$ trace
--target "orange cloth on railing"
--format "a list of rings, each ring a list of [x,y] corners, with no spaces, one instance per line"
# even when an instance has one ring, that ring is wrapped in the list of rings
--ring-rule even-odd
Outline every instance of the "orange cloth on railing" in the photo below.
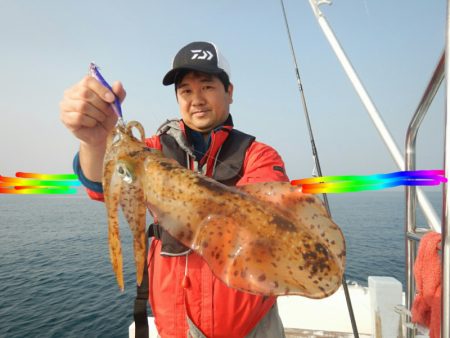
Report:
[[[439,253],[441,238],[441,234],[434,232],[430,232],[423,236],[419,245],[418,254],[414,266],[414,274],[416,282],[416,294],[412,308],[412,322],[427,326],[430,330],[430,338],[440,338],[441,304],[441,261]]]

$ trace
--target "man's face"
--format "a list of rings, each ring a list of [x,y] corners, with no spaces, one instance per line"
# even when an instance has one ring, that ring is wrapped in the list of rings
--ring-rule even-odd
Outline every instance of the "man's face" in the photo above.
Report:
[[[233,87],[231,83],[226,93],[223,83],[215,76],[197,72],[188,72],[177,85],[176,93],[180,111],[183,120],[187,126],[196,131],[205,133],[210,131],[224,122],[227,118],[229,114],[229,106],[232,102]]]

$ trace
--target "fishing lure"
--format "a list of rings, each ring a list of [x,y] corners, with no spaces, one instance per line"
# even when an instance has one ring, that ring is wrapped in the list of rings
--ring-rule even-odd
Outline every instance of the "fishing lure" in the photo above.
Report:
[[[89,66],[89,75],[93,77],[98,81],[105,87],[109,89],[115,95],[115,99],[113,103],[111,104],[114,111],[117,115],[119,119],[119,124],[124,126],[125,124],[124,120],[123,119],[122,111],[120,101],[116,95],[114,93],[111,86],[109,84],[100,73],[99,68],[94,62],[91,62]]]

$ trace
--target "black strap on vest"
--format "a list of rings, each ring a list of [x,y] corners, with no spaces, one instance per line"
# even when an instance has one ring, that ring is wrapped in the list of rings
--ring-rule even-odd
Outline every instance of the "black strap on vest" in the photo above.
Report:
[[[137,286],[137,294],[134,305],[135,336],[137,338],[149,338],[149,331],[147,315],[147,306],[149,293],[148,270],[147,266],[145,264],[144,268],[144,272],[142,281],[141,286]]]
[[[134,305],[134,311],[133,315],[135,324],[135,338],[149,338],[149,332],[147,310],[147,306],[149,295],[149,283],[147,262],[148,248],[148,238],[155,236],[154,231],[153,224],[151,224],[148,229],[146,233],[146,254],[144,264],[144,269],[142,281],[140,286],[137,286],[137,293]]]

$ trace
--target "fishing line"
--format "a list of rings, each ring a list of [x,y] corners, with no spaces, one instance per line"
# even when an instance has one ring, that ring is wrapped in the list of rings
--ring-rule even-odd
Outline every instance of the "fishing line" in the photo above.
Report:
[[[283,15],[288,38],[295,70],[296,77],[299,90],[301,98],[303,109],[308,128],[313,157],[318,176],[323,176],[321,170],[320,163],[312,129],[307,106],[300,75],[299,68],[295,52],[293,45],[290,31],[283,0],[280,0]],[[349,293],[344,272],[342,280],[342,283],[346,300],[350,318],[353,332],[355,338],[359,338],[357,327]],[[331,214],[327,196],[324,192],[322,195],[327,213],[331,218]]]

